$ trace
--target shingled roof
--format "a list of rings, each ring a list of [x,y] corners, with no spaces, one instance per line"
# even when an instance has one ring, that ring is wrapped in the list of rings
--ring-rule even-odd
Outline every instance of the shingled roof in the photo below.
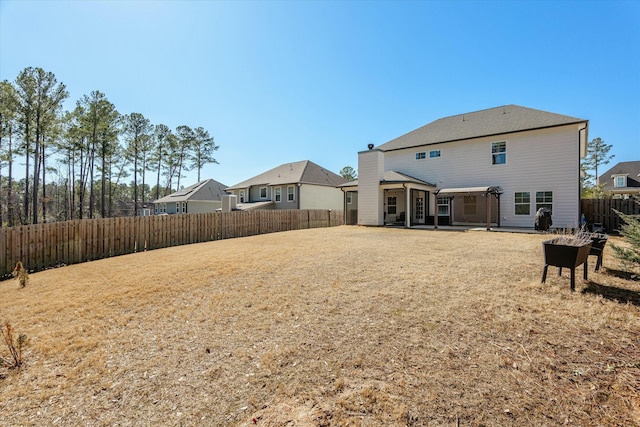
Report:
[[[519,106],[514,104],[463,114],[442,118],[381,145],[377,148],[384,151],[388,151],[440,143],[532,130],[586,122],[587,120]]]
[[[313,162],[307,160],[298,162],[286,163],[228,188],[228,190],[247,188],[253,186],[270,186],[301,183],[302,184],[311,184],[335,187],[346,182],[347,180],[336,174],[321,167]]]
[[[616,175],[627,175],[627,188],[640,188],[640,161],[630,161],[626,162],[620,162],[615,165],[597,178],[600,184],[604,184],[604,190],[610,191],[615,190],[622,190],[625,188],[618,188],[613,186],[613,177]]]
[[[221,200],[226,193],[225,190],[226,186],[212,179],[207,179],[179,190],[171,194],[154,201],[153,203],[164,203],[188,201],[204,201]]]

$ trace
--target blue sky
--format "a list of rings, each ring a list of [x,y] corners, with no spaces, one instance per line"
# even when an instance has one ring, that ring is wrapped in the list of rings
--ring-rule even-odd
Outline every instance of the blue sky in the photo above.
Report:
[[[357,153],[373,142],[376,146],[439,118],[509,104],[515,104],[590,120],[589,139],[600,137],[613,146],[614,162],[640,160],[640,1],[154,1],[58,1],[0,0],[0,80],[14,80],[22,69],[31,65],[53,72],[71,93],[65,108],[72,109],[76,100],[95,89],[103,92],[121,113],[141,112],[155,124],[201,126],[210,131],[220,148],[216,155],[220,164],[206,166],[202,176],[232,185],[286,162],[309,160],[337,173],[346,165],[357,168]],[[195,183],[195,171],[182,183]]]

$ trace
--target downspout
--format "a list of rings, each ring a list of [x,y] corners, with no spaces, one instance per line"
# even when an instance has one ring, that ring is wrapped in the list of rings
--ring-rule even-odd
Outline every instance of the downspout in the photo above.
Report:
[[[589,125],[585,125],[584,127],[578,130],[578,190],[578,223],[580,223],[580,218],[582,213],[581,198],[582,187],[581,180],[581,140],[580,136],[582,131],[586,131]],[[587,149],[588,140],[587,142],[587,136],[585,133],[585,152]],[[595,177],[596,181],[596,186],[598,183],[598,177]]]
[[[347,223],[347,208],[346,193],[343,187],[340,188],[343,193],[343,225],[346,225]]]

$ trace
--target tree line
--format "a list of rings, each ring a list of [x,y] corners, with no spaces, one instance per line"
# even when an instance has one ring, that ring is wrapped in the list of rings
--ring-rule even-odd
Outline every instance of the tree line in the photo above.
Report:
[[[164,124],[153,125],[142,113],[121,114],[102,92],[95,90],[77,100],[72,111],[63,111],[63,103],[70,96],[63,82],[58,82],[54,74],[41,68],[27,67],[19,73],[14,82],[0,81],[0,227],[62,220],[137,215],[147,202],[164,196],[180,188],[180,180],[188,170],[197,170],[198,182],[203,165],[217,162],[213,154],[219,147],[205,128],[182,125],[173,130]],[[22,179],[15,179],[17,167],[23,167]],[[146,182],[147,172],[153,177],[153,183]]]

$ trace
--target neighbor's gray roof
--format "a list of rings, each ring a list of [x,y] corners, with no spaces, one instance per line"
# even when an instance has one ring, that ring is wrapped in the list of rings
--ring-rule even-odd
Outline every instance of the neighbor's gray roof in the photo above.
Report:
[[[286,163],[249,179],[234,185],[227,189],[240,189],[247,188],[251,186],[269,186],[302,183],[336,187],[346,182],[341,176],[329,171],[310,161],[306,160],[292,163]]]
[[[381,145],[377,148],[384,151],[400,149],[480,137],[497,135],[558,126],[586,122],[587,120],[514,105],[508,105],[494,108],[442,118]]]
[[[179,190],[169,195],[154,201],[153,203],[166,203],[188,201],[219,201],[226,194],[225,190],[227,186],[212,179],[205,180]]]
[[[640,187],[640,161],[631,161],[627,162],[619,162],[610,169],[601,175],[598,180],[600,184],[604,184],[604,189],[609,190],[620,189],[614,187],[612,177],[615,175],[627,175],[627,188],[632,187]]]
[[[435,185],[430,183],[399,172],[393,171],[387,171],[383,173],[383,177],[380,182],[381,184],[400,183],[411,183],[424,185],[433,187],[437,187]],[[338,187],[358,187],[358,180],[354,180],[341,185]]]

